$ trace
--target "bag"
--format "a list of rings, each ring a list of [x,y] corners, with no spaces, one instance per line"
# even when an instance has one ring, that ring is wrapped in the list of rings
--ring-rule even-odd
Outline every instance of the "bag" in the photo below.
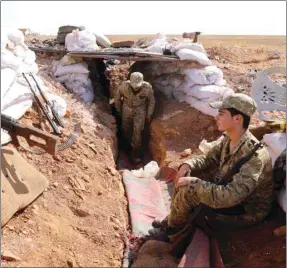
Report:
[[[192,60],[197,62],[202,65],[206,66],[208,65],[212,65],[211,61],[208,58],[204,53],[183,48],[185,49],[183,49],[178,50],[175,54],[182,60]]]
[[[79,63],[67,66],[64,66],[58,65],[56,70],[54,74],[56,76],[61,76],[66,74],[77,73],[88,74],[89,72],[88,68],[88,64],[85,62],[81,62]]]
[[[65,39],[65,47],[66,45],[68,51],[94,51],[99,49],[96,43],[96,38],[94,34],[87,31],[86,30],[80,31],[77,29],[72,32],[73,33],[67,34],[67,35]]]
[[[223,78],[223,73],[218,67],[214,66],[206,66],[206,67],[198,69],[197,68],[187,69],[183,72],[188,78],[196,84],[201,85],[209,85],[213,84],[218,85],[222,85],[226,84],[226,82]]]

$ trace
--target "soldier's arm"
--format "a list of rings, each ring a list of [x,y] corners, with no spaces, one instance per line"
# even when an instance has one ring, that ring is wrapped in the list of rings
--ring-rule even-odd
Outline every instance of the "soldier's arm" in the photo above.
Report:
[[[118,88],[115,93],[114,99],[115,105],[115,107],[118,113],[121,114],[122,104],[122,99],[123,93],[125,89],[126,85],[125,81],[124,83],[121,84]]]
[[[194,187],[190,186],[191,190],[195,193],[201,203],[213,208],[225,208],[232,207],[240,203],[246,199],[254,190],[258,184],[258,180],[264,167],[263,161],[257,156],[253,156],[249,161],[242,166],[240,170],[237,174],[233,176],[233,180],[225,186],[212,183],[201,180],[200,179],[196,182]]]
[[[155,103],[154,93],[151,85],[148,85],[149,89],[148,91],[147,104],[147,117],[151,117],[154,111]]]
[[[221,152],[224,140],[221,140],[215,144],[210,150],[207,154],[202,156],[188,159],[182,164],[185,165],[189,165],[189,166],[191,173],[201,171],[208,169],[214,168],[218,166],[219,166]]]

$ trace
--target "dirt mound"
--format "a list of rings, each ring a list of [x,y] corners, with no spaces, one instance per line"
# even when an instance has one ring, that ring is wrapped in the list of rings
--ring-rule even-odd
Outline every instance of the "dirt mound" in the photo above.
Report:
[[[48,178],[50,184],[47,190],[29,207],[10,220],[2,231],[2,250],[9,250],[22,259],[17,263],[21,266],[67,266],[67,262],[76,266],[121,266],[124,246],[124,238],[127,231],[128,220],[127,211],[127,204],[124,193],[121,177],[115,169],[115,158],[117,154],[116,125],[107,104],[99,101],[89,105],[83,105],[56,82],[46,83],[51,90],[66,100],[70,114],[70,118],[66,118],[63,138],[63,142],[72,131],[75,123],[81,122],[82,131],[80,136],[72,147],[66,150],[59,152],[57,156],[53,157],[47,154],[37,155],[22,149],[20,152],[27,161]],[[32,117],[34,112],[30,112],[30,117],[22,119],[27,123],[37,122],[37,118]],[[3,266],[15,266],[14,262],[2,261]],[[39,65],[45,67],[40,59]],[[45,80],[50,80],[47,75]],[[46,59],[44,64],[48,64]]]

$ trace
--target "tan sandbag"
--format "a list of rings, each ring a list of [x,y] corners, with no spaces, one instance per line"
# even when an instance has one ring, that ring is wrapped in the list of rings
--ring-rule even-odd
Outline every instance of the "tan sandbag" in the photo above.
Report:
[[[19,154],[15,148],[8,146],[6,146],[1,148],[1,219],[1,226],[3,227],[12,217],[16,212],[24,208],[34,201],[47,187],[49,183],[46,177],[38,171],[31,165]]]

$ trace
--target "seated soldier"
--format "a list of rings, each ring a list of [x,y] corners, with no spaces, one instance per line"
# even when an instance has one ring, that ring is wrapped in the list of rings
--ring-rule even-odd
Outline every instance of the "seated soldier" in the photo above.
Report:
[[[256,110],[256,105],[255,101],[245,94],[238,93],[227,97],[221,102],[210,103],[210,106],[219,110],[216,120],[219,131],[225,132],[223,139],[219,139],[211,149],[207,155],[189,159],[182,164],[179,168],[175,184],[176,189],[172,200],[170,214],[166,219],[162,220],[156,219],[153,223],[153,227],[158,228],[150,230],[150,235],[161,238],[164,232],[166,239],[172,242],[180,231],[186,226],[188,217],[193,210],[200,204],[204,204],[214,210],[219,221],[229,225],[233,223],[239,226],[248,226],[262,221],[270,211],[273,198],[272,169],[271,159],[266,148],[260,146],[248,161],[242,165],[238,172],[230,179],[226,185],[220,185],[220,180],[225,173],[240,159],[246,155],[250,154],[255,145],[260,142],[248,131],[250,118]],[[239,211],[239,213],[217,213],[221,209],[227,209]]]

